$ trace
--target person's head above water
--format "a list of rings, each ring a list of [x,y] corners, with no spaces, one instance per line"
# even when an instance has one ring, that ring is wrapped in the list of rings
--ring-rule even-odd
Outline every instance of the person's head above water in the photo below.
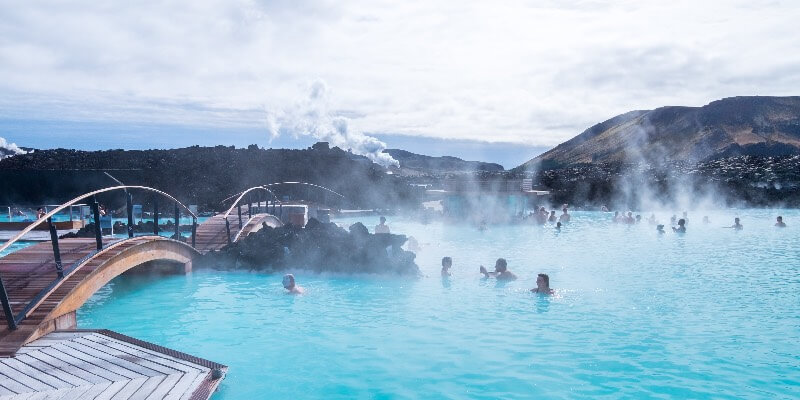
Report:
[[[380,219],[380,223],[383,224],[386,222],[386,218],[383,216],[381,216]]]
[[[507,261],[503,258],[498,258],[495,265],[495,271],[500,272],[505,272],[507,269]]]
[[[557,229],[561,229],[562,225],[563,224],[559,221],[558,223],[557,221],[556,228]]]
[[[735,224],[738,225],[739,225],[740,221],[740,218],[736,217],[735,220]]]
[[[682,219],[679,219],[677,223],[678,223],[679,226],[684,226],[686,222],[685,219],[681,218]]]
[[[450,268],[452,265],[452,258],[450,257],[443,257],[441,262],[443,268]]]
[[[295,281],[293,274],[287,274],[283,276],[282,284],[283,282],[283,287],[288,290],[291,290],[296,286]]]
[[[664,226],[663,224],[659,224],[658,226],[657,224],[657,231],[663,233],[664,231]]]
[[[549,277],[547,274],[541,273],[537,275],[537,287],[541,288],[545,288],[549,289]]]

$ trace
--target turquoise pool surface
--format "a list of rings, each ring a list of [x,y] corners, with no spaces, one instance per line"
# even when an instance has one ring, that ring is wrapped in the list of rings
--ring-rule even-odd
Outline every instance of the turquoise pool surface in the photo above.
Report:
[[[528,225],[493,227],[482,233],[468,225],[428,224],[389,216],[392,232],[411,234],[424,246],[416,259],[425,277],[319,275],[293,270],[307,294],[300,296],[284,295],[279,274],[201,271],[185,276],[156,277],[124,276],[103,288],[78,311],[80,328],[106,328],[228,365],[230,370],[214,399],[347,399],[640,398],[679,398],[754,399],[797,398],[800,393],[800,212],[793,210],[726,210],[689,215],[688,233],[658,235],[648,223],[632,226],[610,224],[610,213],[576,212],[564,230]],[[491,269],[497,257],[505,257],[519,280],[504,285],[478,275],[480,263]],[[548,273],[558,295],[544,298],[529,292],[539,272]],[[441,256],[454,257],[453,278],[441,279],[439,271]],[[738,215],[745,230],[722,229]],[[783,215],[788,227],[780,230],[772,226],[776,215]],[[378,218],[363,218],[371,230]],[[709,215],[712,224],[701,224],[703,214]]]

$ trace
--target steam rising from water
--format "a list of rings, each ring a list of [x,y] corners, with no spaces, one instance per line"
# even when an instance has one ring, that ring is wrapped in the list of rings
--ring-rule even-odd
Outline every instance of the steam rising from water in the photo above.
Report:
[[[308,135],[320,140],[329,142],[333,145],[360,155],[367,156],[370,160],[385,166],[399,166],[398,162],[389,155],[383,152],[386,148],[386,144],[375,138],[366,135],[362,132],[350,128],[348,118],[334,115],[329,108],[329,90],[326,84],[319,79],[310,84],[308,97],[296,102],[293,106],[278,110],[267,110],[267,123],[272,139],[286,133],[296,137],[300,135]]]
[[[5,138],[0,137],[0,160],[14,155],[21,154],[25,154],[26,152],[20,148],[14,143],[7,142]]]

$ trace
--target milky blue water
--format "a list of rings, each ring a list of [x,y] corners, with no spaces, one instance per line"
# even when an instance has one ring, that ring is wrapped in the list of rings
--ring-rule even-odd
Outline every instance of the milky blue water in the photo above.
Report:
[[[381,276],[327,276],[295,271],[298,283],[308,290],[302,297],[283,294],[280,275],[242,272],[195,272],[188,276],[118,278],[99,292],[78,312],[79,328],[107,328],[229,365],[230,370],[214,399],[315,398],[443,399],[448,398],[683,398],[752,399],[797,398],[800,393],[800,211],[728,210],[708,213],[712,223],[704,226],[701,212],[690,213],[687,235],[668,233],[660,237],[650,225],[623,226],[609,223],[610,214],[577,212],[562,231],[530,225],[494,227],[483,233],[470,226],[429,224],[389,217],[392,232],[413,234],[423,246],[416,259],[426,276],[418,279]],[[496,257],[505,257],[519,280],[505,285],[480,278],[479,264],[492,268]],[[529,292],[539,271],[549,274],[557,295],[543,298]],[[453,278],[443,280],[439,274],[441,256],[454,258]],[[772,226],[776,215],[783,214],[789,227],[781,230]],[[745,230],[722,229],[740,215]],[[378,221],[367,218],[370,228]]]

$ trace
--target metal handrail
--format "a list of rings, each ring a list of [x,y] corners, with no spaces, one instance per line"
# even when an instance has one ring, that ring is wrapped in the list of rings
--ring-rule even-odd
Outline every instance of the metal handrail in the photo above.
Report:
[[[140,189],[153,192],[161,195],[175,202],[189,213],[195,220],[197,217],[190,209],[172,196],[162,191],[152,188],[144,186],[126,186],[118,186],[101,189],[79,196],[65,203],[45,214],[44,216],[33,222],[24,229],[18,234],[9,240],[0,247],[0,252],[4,251],[17,241],[36,227],[41,224],[47,222],[47,220],[60,211],[84,199],[98,194],[115,190],[128,189]]]
[[[336,195],[344,199],[347,198],[343,195],[323,186],[304,182],[295,182],[279,182],[267,184],[260,186],[265,188],[285,184],[295,184],[306,185],[314,187],[320,188]],[[221,201],[222,204],[229,200],[243,193],[244,192],[240,192],[233,195]]]
[[[275,201],[279,202],[278,197],[269,189],[263,186],[257,186],[248,189],[237,194],[231,196],[223,200],[221,203],[224,203],[229,200],[238,195],[238,198],[234,201],[230,207],[225,213],[223,217],[226,219],[233,210],[244,197],[248,193],[252,191],[259,190],[263,190],[267,192],[272,195]]]
[[[192,238],[192,246],[194,246],[196,233],[197,217],[189,208],[172,196],[159,190],[144,186],[129,186],[123,185],[98,190],[79,196],[57,207],[29,225],[0,247],[0,252],[4,251],[29,232],[44,222],[48,223],[53,249],[57,277],[44,289],[35,296],[34,300],[38,301],[48,291],[63,281],[70,271],[80,265],[81,260],[66,269],[67,275],[60,259],[59,238],[51,217],[62,210],[73,205],[79,201],[92,196],[94,199],[91,205],[94,216],[95,234],[97,245],[96,251],[89,253],[88,258],[108,247],[103,245],[100,211],[95,196],[98,194],[123,189],[126,193],[126,197],[128,217],[128,232],[129,238],[133,238],[132,223],[132,198],[127,189],[139,189],[156,193],[175,202],[176,235],[179,234],[180,225],[179,216],[179,205],[193,217]],[[26,318],[31,309],[34,302],[28,303],[22,312],[15,316],[11,307],[10,301],[1,277],[0,278],[0,299],[10,330],[16,329],[19,323]],[[156,198],[153,198],[154,204],[154,234],[158,235],[158,215]]]

